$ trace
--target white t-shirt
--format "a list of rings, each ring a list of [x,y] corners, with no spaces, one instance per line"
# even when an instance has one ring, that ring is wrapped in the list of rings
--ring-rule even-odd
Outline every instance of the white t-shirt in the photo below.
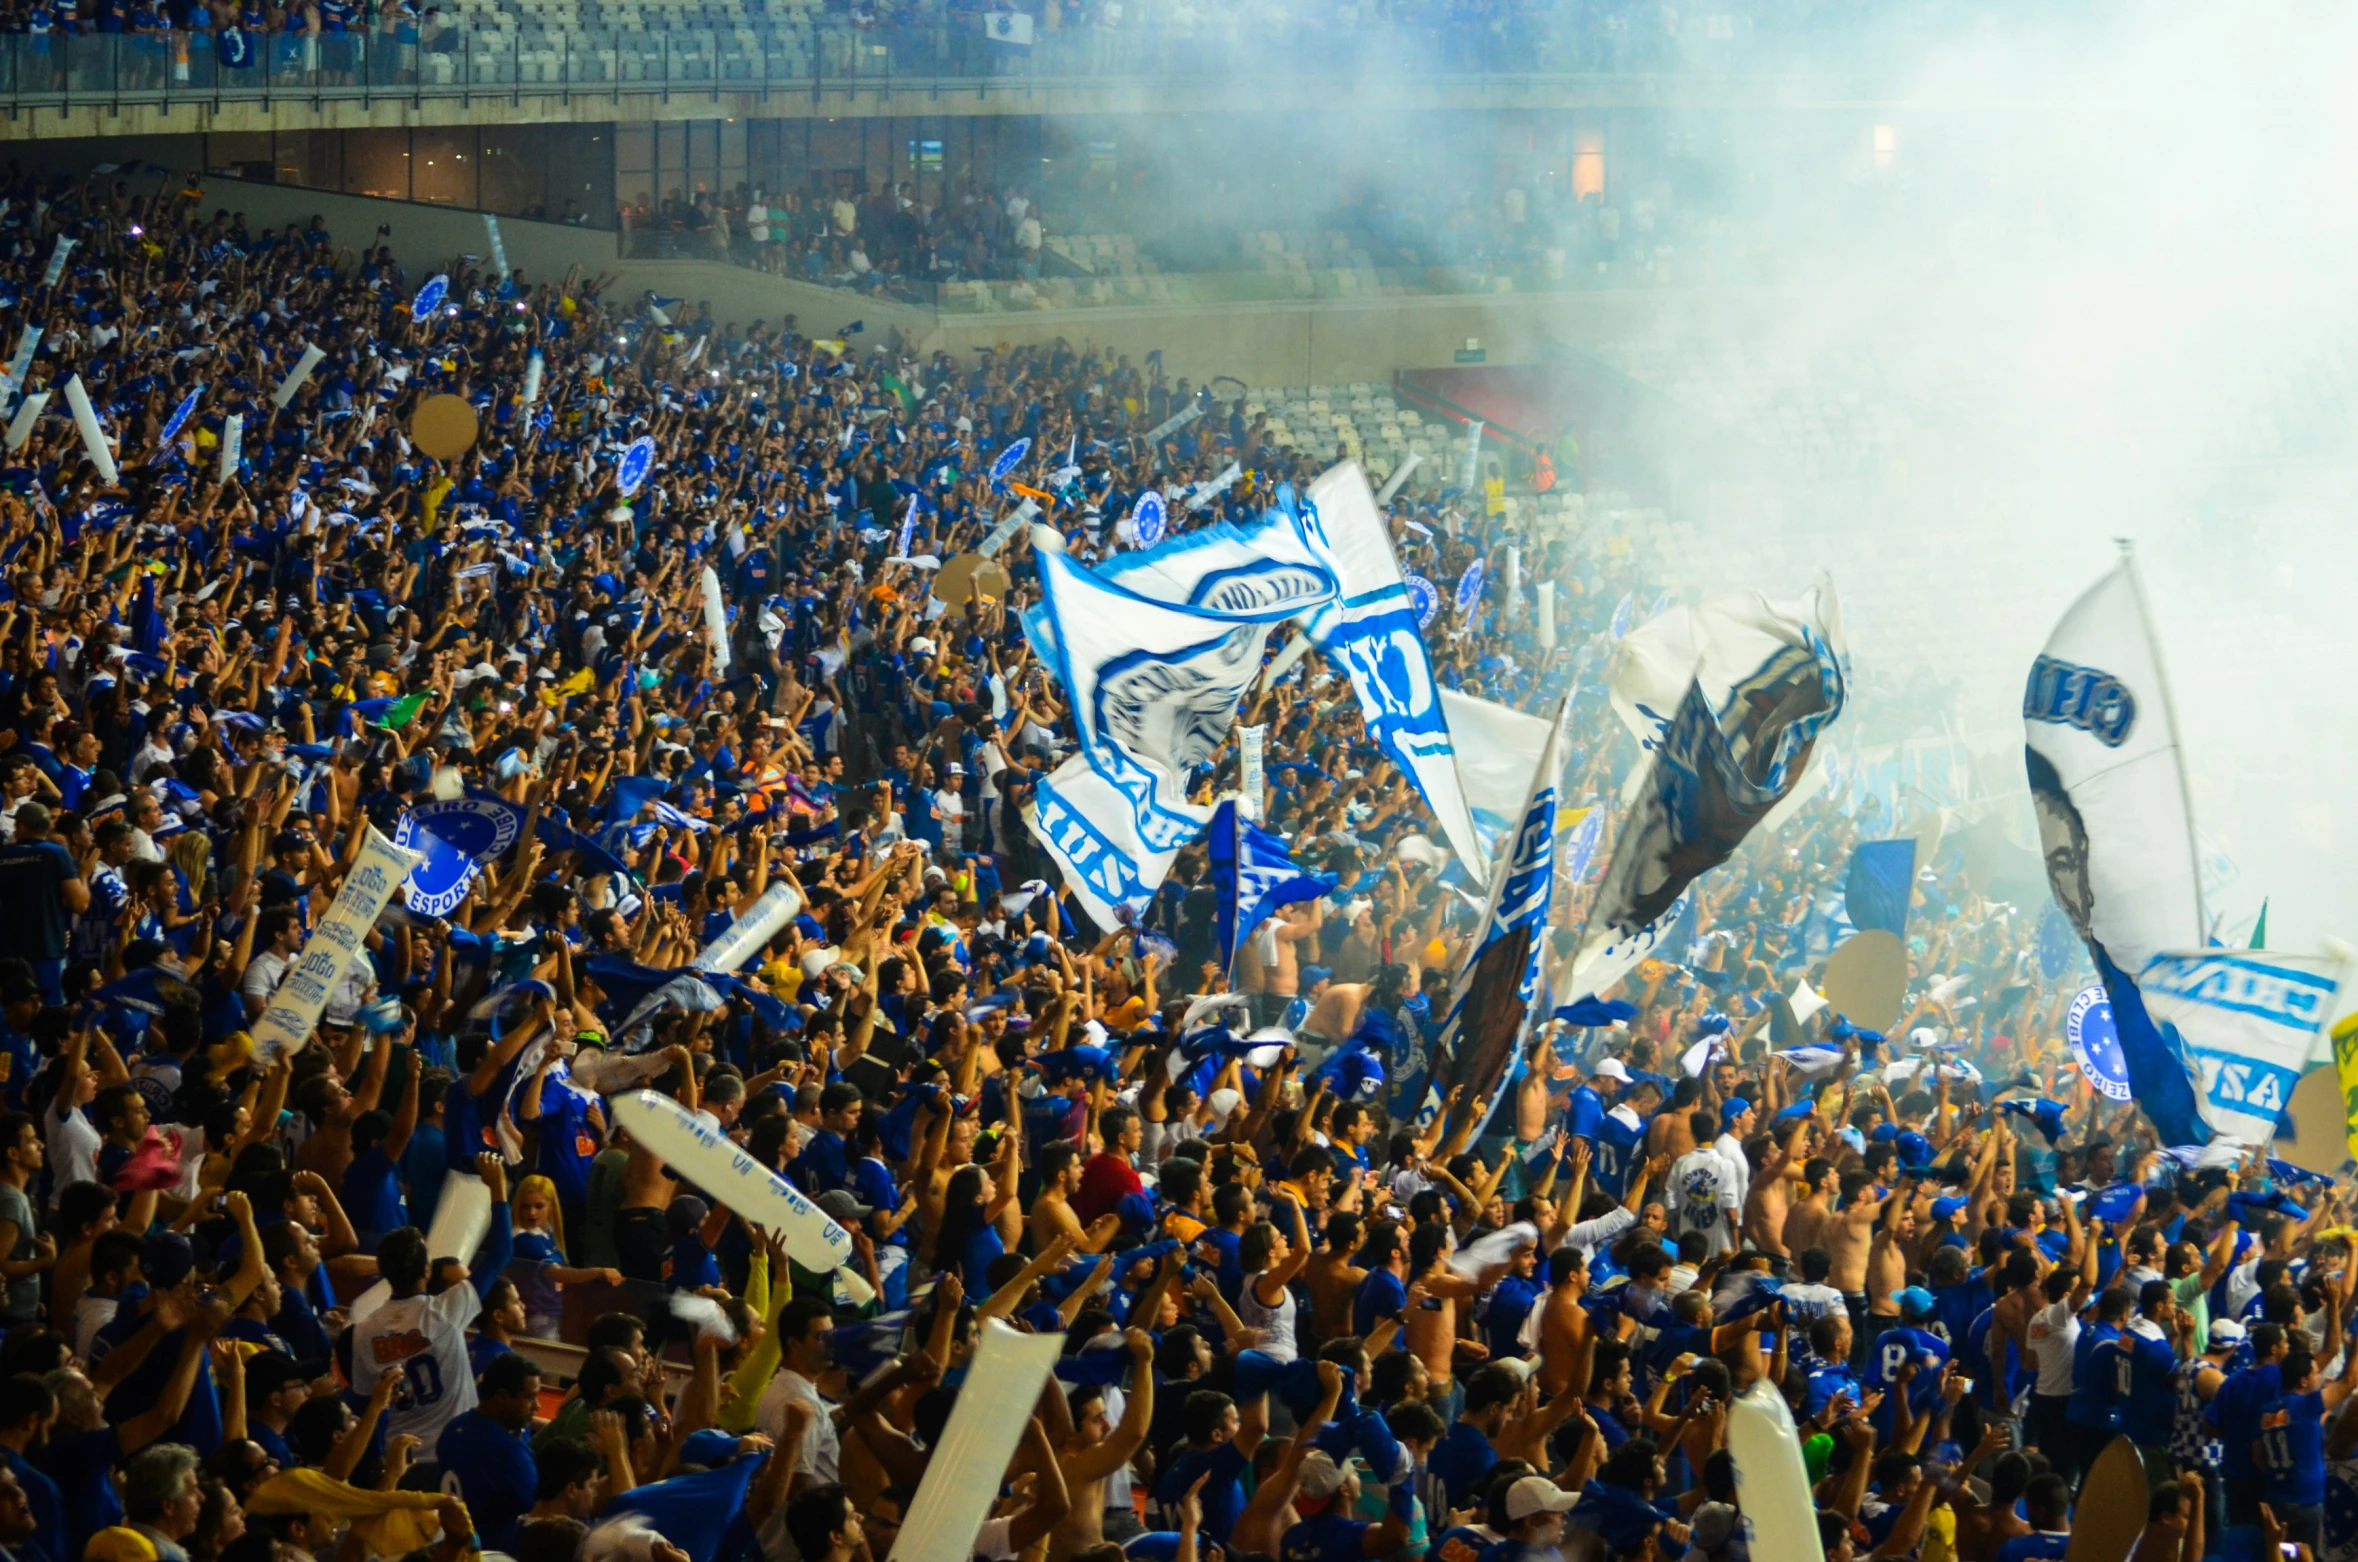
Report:
[[[830,1484],[840,1480],[840,1440],[830,1409],[809,1379],[789,1370],[781,1370],[765,1389],[756,1409],[757,1429],[777,1443],[784,1441],[787,1404],[798,1398],[813,1406],[814,1412],[796,1457],[796,1472],[807,1474],[813,1484]]]
[[[387,1417],[388,1434],[414,1434],[430,1450],[451,1420],[478,1405],[464,1331],[481,1310],[480,1298],[471,1285],[461,1282],[435,1296],[420,1295],[386,1301],[357,1324],[352,1370],[354,1392],[366,1397],[385,1373],[398,1372],[402,1380]]]
[[[1731,1245],[1728,1222],[1721,1213],[1740,1213],[1742,1201],[1723,1156],[1713,1147],[1702,1147],[1684,1154],[1672,1167],[1668,1190],[1681,1231],[1702,1231],[1710,1241],[1712,1252],[1726,1251]]]
[[[2029,1328],[2030,1352],[2038,1367],[2035,1391],[2042,1396],[2066,1396],[2072,1392],[2074,1355],[2080,1324],[2067,1297],[2041,1309],[2033,1315]]]
[[[97,1181],[96,1158],[103,1144],[103,1137],[79,1107],[60,1116],[54,1102],[45,1110],[43,1135],[53,1179],[52,1205],[67,1183],[78,1181]]]
[[[87,1291],[77,1300],[72,1322],[74,1352],[86,1361],[92,1360],[91,1347],[98,1332],[114,1320],[120,1303],[120,1298]]]

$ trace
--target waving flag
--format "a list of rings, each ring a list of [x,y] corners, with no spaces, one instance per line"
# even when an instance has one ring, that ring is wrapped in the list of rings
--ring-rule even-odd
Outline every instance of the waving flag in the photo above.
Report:
[[[1565,699],[1530,780],[1519,822],[1505,847],[1485,905],[1481,936],[1453,982],[1449,1009],[1428,1070],[1418,1066],[1411,1037],[1411,1055],[1395,1073],[1394,1102],[1420,1120],[1430,1120],[1450,1091],[1462,1087],[1478,1135],[1520,1067],[1522,1035],[1540,987],[1540,960],[1554,883],[1555,819],[1564,728],[1572,703]]]
[[[751,1480],[762,1464],[762,1458],[741,1458],[717,1467],[635,1487],[614,1498],[606,1510],[606,1520],[584,1540],[585,1555],[604,1555],[614,1538],[606,1532],[620,1528],[640,1528],[684,1551],[692,1562],[715,1562],[731,1525],[738,1521]]]
[[[1345,462],[1313,481],[1300,525],[1337,577],[1337,597],[1307,617],[1305,627],[1314,641],[1348,670],[1369,732],[1419,788],[1449,844],[1469,873],[1485,872],[1491,855],[1475,825],[1459,773],[1455,748],[1419,628],[1417,609],[1365,476],[1356,463]]]
[[[2321,1028],[2332,1013],[2347,968],[2339,958],[2211,948],[2158,954],[2129,986],[2141,1001],[2145,1018],[2166,1048],[2192,1065],[2198,1113],[2213,1132],[2250,1146],[2267,1145],[2302,1076]],[[2125,1049],[2131,1025],[2119,1023]]]
[[[2167,1144],[2202,1144],[2209,1137],[2182,1036],[2157,1026],[2136,988],[2145,966],[2166,950],[2198,946],[2206,933],[2197,845],[2180,745],[2159,658],[2132,563],[2126,558],[2068,609],[2032,667],[2024,698],[2026,764],[2053,896],[2090,952],[2109,994],[2134,1095]]]
[[[1099,925],[1116,926],[1142,911],[1179,850],[1208,824],[1212,812],[1187,801],[1187,775],[1210,760],[1227,738],[1241,697],[1259,672],[1268,634],[1275,625],[1333,598],[1336,583],[1291,524],[1279,519],[1250,530],[1217,526],[1120,558],[1094,574],[1061,552],[1038,554],[1045,599],[1024,621],[1072,701],[1081,751],[1041,783],[1027,816],[1036,837]]]
[[[1747,835],[1801,779],[1819,736],[1841,713],[1846,693],[1829,587],[1824,589],[1805,617],[1787,617],[1761,597],[1749,627],[1770,649],[1717,703],[1708,697],[1702,672],[1691,682],[1654,756],[1618,838],[1570,966],[1560,1002],[1603,992],[1654,948],[1686,889],[1704,872],[1728,860]]]
[[[403,883],[404,904],[411,910],[427,916],[446,916],[464,900],[478,862],[494,859],[506,852],[521,832],[526,813],[505,801],[483,795],[424,803],[407,811],[397,823],[393,844],[422,855]]]
[[[1489,850],[1480,863],[1469,865],[1485,880],[1500,839],[1512,832],[1530,788],[1533,773],[1553,733],[1551,722],[1487,700],[1446,689],[1440,692],[1440,701],[1453,746],[1460,785],[1477,830]]]
[[[1293,862],[1282,840],[1245,820],[1234,799],[1223,801],[1215,811],[1208,840],[1212,882],[1218,894],[1218,940],[1223,970],[1231,966],[1242,940],[1277,908],[1326,895],[1335,889],[1336,875],[1305,872]]]

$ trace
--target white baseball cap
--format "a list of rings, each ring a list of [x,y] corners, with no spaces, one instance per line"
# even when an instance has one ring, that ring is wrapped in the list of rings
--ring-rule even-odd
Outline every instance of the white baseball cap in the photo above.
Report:
[[[1506,1515],[1510,1521],[1518,1521],[1541,1512],[1566,1512],[1579,1501],[1578,1494],[1563,1489],[1544,1476],[1533,1475],[1519,1478],[1508,1489],[1505,1504]]]
[[[1593,1077],[1615,1080],[1624,1083],[1631,1083],[1631,1076],[1626,1066],[1619,1058],[1608,1057],[1596,1065],[1593,1071]]]

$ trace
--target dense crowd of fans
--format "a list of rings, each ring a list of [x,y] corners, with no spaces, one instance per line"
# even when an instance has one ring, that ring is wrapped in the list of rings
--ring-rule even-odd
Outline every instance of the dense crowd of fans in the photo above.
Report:
[[[1840,789],[1706,879],[1692,926],[1622,986],[1623,1021],[1535,1025],[1521,1082],[1486,1125],[1462,1104],[1420,1123],[1353,1056],[1394,1063],[1432,1041],[1479,914],[1426,849],[1422,802],[1366,736],[1345,681],[1313,655],[1254,699],[1269,739],[1266,821],[1336,892],[1283,910],[1220,969],[1217,895],[1193,849],[1139,927],[1094,928],[1058,893],[1023,806],[1074,731],[1017,615],[1037,593],[1019,532],[1008,598],[941,606],[927,566],[975,549],[1010,504],[988,469],[1020,437],[1073,553],[1110,551],[1136,496],[1246,469],[1198,518],[1249,517],[1277,484],[1311,477],[1223,406],[1148,445],[1191,394],[1155,371],[1060,347],[931,359],[559,281],[453,266],[447,303],[412,317],[421,278],[317,231],[242,236],[197,198],[12,177],[0,194],[0,342],[15,368],[0,503],[0,1544],[15,1558],[271,1561],[494,1549],[522,1558],[883,1557],[921,1490],[984,1320],[1065,1338],[974,1554],[1054,1558],[1742,1558],[1749,1542],[1725,1432],[1734,1395],[1781,1395],[1800,1428],[1826,1556],[2012,1562],[2065,1556],[2077,1479],[2118,1434],[2142,1450],[2152,1489],[2140,1557],[2348,1548],[2352,1288],[2346,1183],[2315,1188],[2259,1157],[2173,1158],[2135,1114],[2085,1086],[2058,1038],[2085,966],[1942,859],[1920,864],[1894,1044],[1795,1003],[1823,971],[1851,846],[1898,823]],[[1556,582],[1555,645],[1509,600],[1508,521],[1480,497],[1427,488],[1391,511],[1404,564],[1438,582],[1488,559],[1488,588],[1428,635],[1442,682],[1535,712],[1578,682],[1566,795],[1605,806],[1638,755],[1595,690],[1616,606],[1654,591],[1605,539],[1521,536],[1521,589]],[[468,794],[506,801],[530,823],[444,916],[395,902],[297,1052],[258,1051],[250,1037],[375,830]],[[644,1084],[700,1114],[853,1233],[852,1276],[687,1185],[616,1126],[610,1096]],[[680,969],[788,877],[805,908],[736,973]],[[474,1254],[433,1252],[423,1234],[451,1179],[480,1179],[493,1217]],[[412,443],[418,403],[446,391],[474,404],[481,437],[447,460]],[[120,477],[94,467],[62,390],[80,377]],[[618,456],[647,437],[658,459],[642,490],[618,491]],[[280,406],[273,396],[308,344],[325,355]],[[565,1385],[534,1341],[578,1348]],[[1224,1041],[1276,1025],[1274,1056]]]

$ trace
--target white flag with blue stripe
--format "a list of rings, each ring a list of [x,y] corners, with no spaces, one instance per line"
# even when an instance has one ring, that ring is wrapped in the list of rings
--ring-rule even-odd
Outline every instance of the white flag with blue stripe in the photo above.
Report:
[[[1419,627],[1417,610],[1366,478],[1357,463],[1347,462],[1328,470],[1311,484],[1301,523],[1318,554],[1329,561],[1339,587],[1336,599],[1305,621],[1311,637],[1348,670],[1370,733],[1417,786],[1467,872],[1487,879],[1491,854],[1475,825],[1459,775],[1456,753]]]
[[[1427,1121],[1451,1090],[1463,1090],[1462,1109],[1473,1113],[1477,1135],[1520,1069],[1522,1037],[1540,986],[1540,958],[1552,903],[1555,833],[1564,727],[1572,704],[1568,697],[1559,711],[1531,778],[1517,824],[1503,850],[1485,910],[1480,940],[1456,975],[1444,1028],[1434,1046],[1429,1086],[1412,1058],[1395,1076],[1418,1118]]]
[[[2318,1034],[2334,1010],[2347,967],[2335,957],[2210,948],[2157,954],[2138,975],[2132,991],[2164,1040],[2193,1072],[2198,1113],[2215,1134],[2257,1147],[2267,1145],[2304,1071]]]

